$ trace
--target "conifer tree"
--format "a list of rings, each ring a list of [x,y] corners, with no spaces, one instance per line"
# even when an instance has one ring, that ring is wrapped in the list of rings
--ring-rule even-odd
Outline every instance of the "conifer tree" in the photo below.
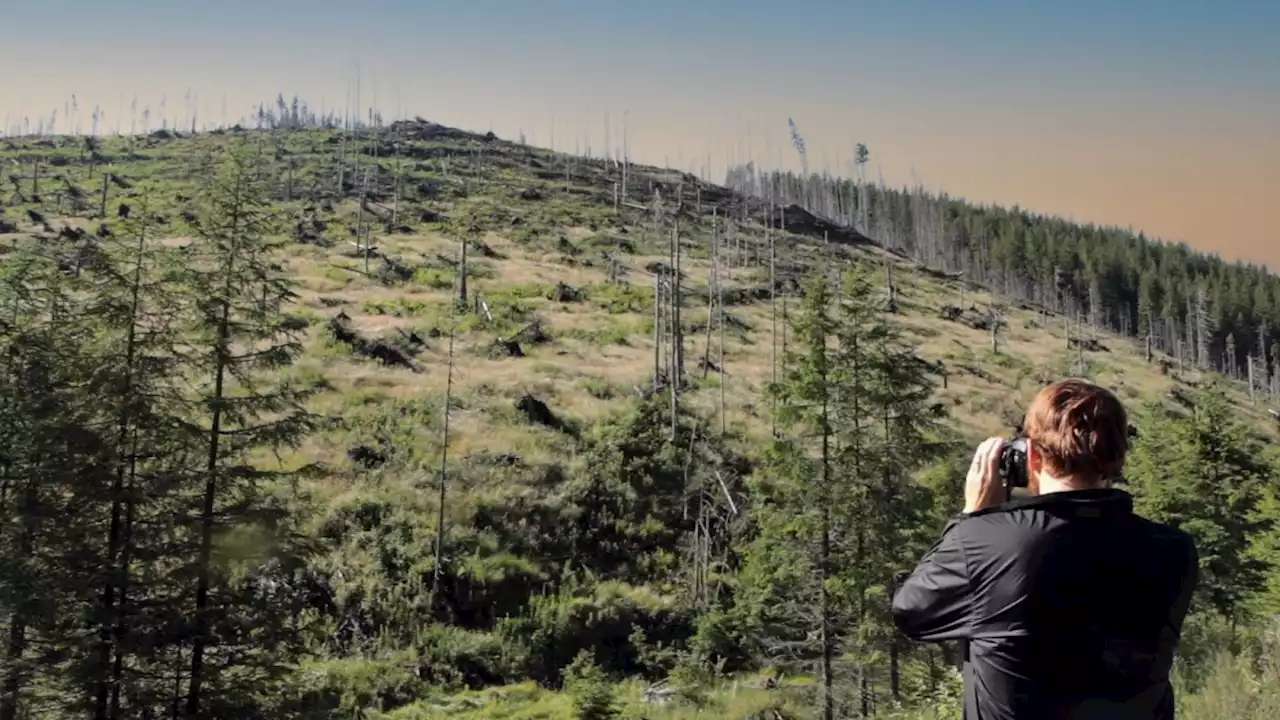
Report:
[[[838,716],[834,666],[848,625],[850,596],[836,573],[848,563],[833,540],[836,533],[832,512],[851,505],[846,488],[840,485],[832,445],[834,426],[832,417],[836,363],[830,341],[836,330],[831,293],[824,275],[809,282],[800,314],[793,320],[795,346],[780,382],[769,389],[777,397],[779,436],[771,444],[755,490],[757,534],[747,551],[744,570],[746,611],[759,628],[764,652],[786,662],[811,667],[820,677],[819,703],[824,720]]]
[[[152,524],[166,512],[163,500],[177,489],[178,472],[186,460],[178,421],[183,404],[173,379],[182,373],[178,328],[179,290],[176,286],[180,267],[174,250],[156,241],[145,190],[139,213],[124,221],[119,231],[101,241],[86,274],[90,314],[97,319],[92,350],[97,367],[94,394],[108,430],[103,430],[108,449],[106,494],[102,501],[107,515],[99,583],[98,642],[85,669],[93,698],[93,718],[119,717],[126,674],[137,677],[147,675],[126,658],[144,628],[129,629],[131,619],[130,592],[147,595],[150,603],[172,595],[176,587],[172,578],[164,578],[160,560],[168,551],[151,536],[134,533],[138,520]],[[139,553],[154,560],[139,567],[148,577],[140,578],[130,569]],[[127,693],[135,698],[146,694],[135,686]],[[140,643],[155,646],[154,637]]]
[[[83,707],[83,695],[67,683],[66,664],[82,657],[84,649],[76,618],[87,611],[84,577],[89,540],[85,534],[93,519],[103,448],[95,429],[94,404],[86,391],[94,368],[85,350],[89,337],[86,315],[74,311],[72,279],[61,272],[56,257],[41,247],[24,246],[7,258],[0,279],[0,422],[4,434],[0,468],[0,605],[4,623],[3,650],[0,656],[0,717],[6,720],[43,714],[78,713]]]
[[[1265,486],[1270,480],[1271,469],[1262,461],[1261,445],[1250,435],[1250,429],[1234,416],[1228,399],[1220,388],[1211,386],[1195,394],[1190,416],[1172,414],[1159,407],[1152,408],[1150,424],[1145,427],[1127,464],[1127,474],[1135,490],[1137,511],[1149,517],[1179,527],[1196,537],[1202,572],[1197,594],[1198,604],[1230,621],[1241,620],[1249,600],[1263,586],[1266,566],[1253,552],[1250,544],[1273,523],[1258,512]]]
[[[310,391],[277,375],[301,353],[300,327],[285,311],[295,297],[290,279],[271,260],[280,242],[270,237],[274,230],[266,185],[244,145],[231,149],[205,189],[197,236],[189,249],[187,278],[194,304],[190,330],[195,350],[193,374],[201,381],[188,428],[205,453],[198,481],[194,608],[189,681],[185,705],[186,717],[223,717],[239,713],[256,685],[277,679],[281,671],[275,655],[290,644],[289,608],[260,603],[253,587],[233,561],[213,558],[214,537],[237,531],[250,538],[261,532],[258,544],[268,552],[280,552],[279,523],[286,519],[267,493],[267,484],[281,475],[250,463],[250,450],[294,445],[315,426],[315,418],[302,407]],[[267,557],[234,558],[254,569]]]
[[[822,715],[841,715],[842,698],[853,696],[860,715],[873,713],[870,668],[878,651],[890,657],[891,691],[898,693],[897,644],[886,600],[895,574],[910,560],[901,553],[931,506],[930,492],[915,482],[915,473],[943,446],[934,440],[928,402],[933,388],[920,363],[888,324],[868,276],[858,269],[844,277],[838,306],[824,277],[809,282],[801,315],[794,324],[797,351],[791,354],[782,380],[776,388],[781,437],[773,443],[756,489],[758,537],[748,549],[744,572],[748,610],[762,635],[765,650],[816,668],[822,679]]]
[[[885,309],[866,300],[874,296],[872,284],[865,272],[857,269],[845,275],[837,329],[840,404],[837,411],[841,474],[855,491],[856,504],[850,508],[853,536],[845,541],[853,543],[858,599],[858,647],[862,653],[881,653],[889,659],[890,691],[896,700],[900,694],[899,639],[891,621],[888,603],[895,574],[908,568],[913,559],[902,552],[904,547],[921,543],[920,533],[933,499],[927,489],[916,482],[915,474],[936,458],[945,446],[938,439],[938,419],[930,404],[934,387],[926,367],[885,316]],[[872,713],[868,672],[859,666],[861,715]]]

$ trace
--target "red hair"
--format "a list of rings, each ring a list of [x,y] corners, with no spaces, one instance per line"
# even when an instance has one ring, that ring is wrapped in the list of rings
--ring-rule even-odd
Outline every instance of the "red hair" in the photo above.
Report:
[[[1113,476],[1121,471],[1129,446],[1127,413],[1119,399],[1109,390],[1082,380],[1068,379],[1056,382],[1042,389],[1033,400],[1026,413],[1023,430],[1028,439],[1032,441],[1046,470],[1056,477],[1097,481]]]

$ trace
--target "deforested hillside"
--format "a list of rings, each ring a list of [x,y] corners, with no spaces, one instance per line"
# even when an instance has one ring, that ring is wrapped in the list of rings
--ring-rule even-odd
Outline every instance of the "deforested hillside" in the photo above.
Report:
[[[7,180],[0,219],[0,341],[4,342],[3,581],[4,650],[0,717],[607,717],[610,708],[633,717],[796,717],[946,713],[958,684],[950,648],[911,645],[893,632],[887,606],[895,573],[911,567],[957,504],[967,459],[983,436],[1012,433],[1024,401],[1051,379],[1080,375],[1114,388],[1134,411],[1138,437],[1130,483],[1148,513],[1196,528],[1215,557],[1184,672],[1190,694],[1212,670],[1222,626],[1260,628],[1279,598],[1276,472],[1263,445],[1276,438],[1280,367],[1270,328],[1280,326],[1280,279],[1124,233],[856,181],[735,169],[723,184],[664,168],[559,153],[418,120],[348,128],[309,124],[130,137],[25,137],[0,140]],[[826,505],[840,516],[816,526],[814,508]],[[818,531],[837,539],[820,557],[814,549]]]

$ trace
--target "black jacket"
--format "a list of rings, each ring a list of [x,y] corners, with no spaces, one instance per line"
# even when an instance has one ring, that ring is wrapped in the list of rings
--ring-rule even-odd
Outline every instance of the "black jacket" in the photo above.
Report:
[[[962,640],[965,720],[1055,720],[1061,718],[1173,720],[1174,700],[1168,675],[1198,573],[1198,554],[1189,534],[1134,515],[1131,496],[1115,488],[1054,493],[1019,499],[949,521],[941,538],[899,588],[892,603],[895,623],[907,636],[920,641]]]

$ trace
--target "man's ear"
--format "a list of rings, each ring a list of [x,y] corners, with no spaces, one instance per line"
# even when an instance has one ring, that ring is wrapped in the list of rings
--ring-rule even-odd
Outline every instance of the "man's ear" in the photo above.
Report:
[[[1028,439],[1027,446],[1027,461],[1028,493],[1032,495],[1039,495],[1040,489],[1040,484],[1039,480],[1040,476],[1042,460],[1040,452],[1034,441]]]

